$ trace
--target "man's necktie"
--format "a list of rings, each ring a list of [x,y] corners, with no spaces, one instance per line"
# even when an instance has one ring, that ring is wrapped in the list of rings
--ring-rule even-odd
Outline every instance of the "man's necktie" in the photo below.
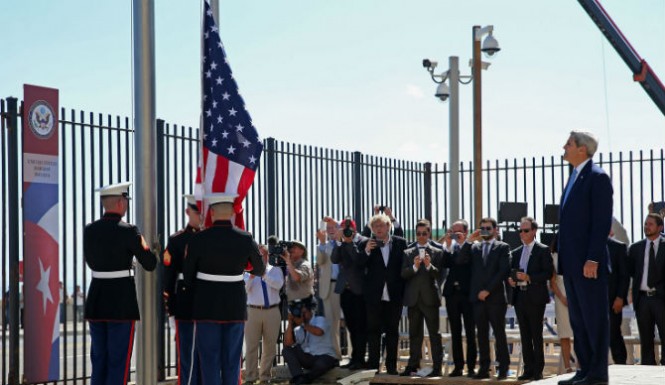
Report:
[[[264,307],[266,307],[266,308],[270,306],[268,297],[267,286],[262,277],[261,279],[261,283],[263,295],[264,303]]]
[[[483,263],[486,264],[488,253],[489,255],[490,243],[488,242],[483,242],[483,251],[482,253]]]
[[[526,245],[523,246],[522,254],[520,259],[519,266],[524,272],[526,272],[528,264],[529,256],[530,256],[529,247]]]
[[[565,205],[568,196],[576,180],[577,174],[577,169],[574,169],[568,181],[568,183],[566,187],[562,204]]]
[[[656,267],[655,250],[653,241],[651,241],[650,244],[649,256],[648,260],[649,266],[648,265],[647,286],[650,288],[655,288],[657,271]]]

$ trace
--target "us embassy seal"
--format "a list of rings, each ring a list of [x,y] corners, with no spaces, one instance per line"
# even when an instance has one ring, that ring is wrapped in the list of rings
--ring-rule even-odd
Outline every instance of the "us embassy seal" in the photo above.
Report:
[[[55,115],[51,106],[45,100],[39,100],[34,102],[30,108],[28,115],[28,120],[30,129],[39,139],[48,139],[54,133],[55,119]]]

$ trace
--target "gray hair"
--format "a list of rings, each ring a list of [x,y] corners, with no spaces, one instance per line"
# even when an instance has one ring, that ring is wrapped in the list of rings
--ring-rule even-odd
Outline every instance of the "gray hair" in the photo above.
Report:
[[[571,139],[573,139],[577,147],[585,146],[587,150],[587,154],[591,159],[597,150],[598,144],[598,140],[595,135],[589,132],[579,131],[574,130],[570,132]]]

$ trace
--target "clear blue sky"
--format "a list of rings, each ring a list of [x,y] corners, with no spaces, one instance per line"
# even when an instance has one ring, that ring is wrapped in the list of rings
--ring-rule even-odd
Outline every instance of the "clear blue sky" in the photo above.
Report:
[[[483,75],[484,151],[485,159],[558,155],[570,129],[589,128],[601,138],[600,152],[662,148],[665,119],[639,85],[633,82],[628,69],[575,0],[450,1],[446,0],[310,0],[276,1],[220,0],[220,30],[235,77],[261,136],[413,160],[445,161],[448,157],[448,106],[433,97],[435,87],[420,63],[425,56],[439,61],[446,70],[448,55],[459,55],[463,74],[469,72],[472,24],[493,24],[502,50]],[[0,34],[3,38],[0,66],[0,96],[21,96],[23,82],[59,88],[61,106],[126,116],[132,113],[131,1],[38,1],[3,1]],[[197,125],[199,115],[199,53],[200,5],[198,1],[155,0],[157,116],[177,124]],[[606,0],[602,3],[638,51],[665,80],[665,0]],[[462,160],[472,159],[472,87],[461,85],[460,106]]]

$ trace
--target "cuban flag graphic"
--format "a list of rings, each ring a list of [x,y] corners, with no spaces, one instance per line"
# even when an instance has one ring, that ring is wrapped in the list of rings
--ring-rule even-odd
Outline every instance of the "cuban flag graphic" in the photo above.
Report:
[[[26,382],[31,383],[53,381],[59,379],[60,295],[59,252],[59,173],[57,120],[58,90],[25,85],[24,108],[23,163],[24,282],[22,288],[24,304],[24,371]]]

